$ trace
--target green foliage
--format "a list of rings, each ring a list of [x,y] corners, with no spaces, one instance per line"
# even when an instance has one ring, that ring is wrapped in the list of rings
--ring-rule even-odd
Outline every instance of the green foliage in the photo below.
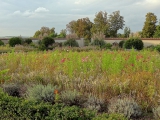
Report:
[[[124,21],[125,23],[123,16],[120,15],[120,11],[116,11],[114,12],[110,15],[109,16],[108,22],[109,24],[109,36],[112,37],[117,37],[117,32],[119,29],[123,29],[124,24],[125,26]]]
[[[62,104],[55,104],[49,115],[50,116],[46,118],[49,120],[52,119],[57,120],[61,119],[59,120],[91,120],[94,116],[95,118],[95,112],[90,110],[80,108],[76,106],[70,106],[72,107],[66,106],[65,106]]]
[[[125,118],[123,114],[108,114],[102,113],[104,114],[101,114],[92,119],[93,120],[127,120],[129,119]]]
[[[106,43],[105,42],[104,40],[94,39],[96,40],[92,40],[94,41],[90,44],[94,46],[99,46],[101,48],[105,48]]]
[[[82,107],[83,105],[86,100],[86,98],[80,93],[75,90],[73,91],[64,91],[62,92],[60,97],[63,104],[64,103],[65,105],[72,106],[74,105]]]
[[[64,106],[63,104],[59,104],[51,105],[46,103],[28,100],[24,100],[20,98],[8,96],[7,94],[3,93],[3,92],[0,88],[0,113],[1,111],[0,119],[3,120],[9,119],[7,120],[15,119],[20,120],[18,119],[40,120],[53,120],[51,119],[58,120],[80,120],[90,120],[95,117],[96,113],[97,112],[89,110],[85,109],[82,109],[76,106],[68,107],[70,106]]]
[[[111,99],[108,107],[108,112],[111,113],[119,113],[123,114],[128,118],[132,118],[139,117],[141,114],[142,113],[140,108],[136,102],[131,98],[128,98],[124,97],[126,98],[119,98]]]
[[[1,39],[0,41],[0,46],[3,46],[4,44],[4,43]]]
[[[0,90],[0,113],[1,111],[0,119],[3,120],[9,119],[7,120],[14,119],[40,119],[38,120],[43,119],[45,119],[46,115],[47,117],[51,109],[51,105],[45,103],[41,103],[34,101],[30,101],[24,100],[20,98],[8,96],[8,95],[2,92],[2,90]]]
[[[109,27],[107,17],[107,12],[99,11],[101,12],[98,12],[95,16],[94,20],[94,24],[92,26],[91,30],[92,34],[95,33],[101,32],[106,36],[108,36],[108,31]]]
[[[151,12],[147,13],[146,18],[146,20],[143,27],[142,32],[142,37],[145,38],[149,38],[153,37],[154,34],[156,29],[157,17],[157,16],[153,14],[155,13],[149,13]]]
[[[153,109],[153,112],[155,120],[160,120],[160,106],[158,106],[158,107]]]
[[[41,43],[45,45],[46,49],[49,45],[53,45],[51,44],[55,43],[54,39],[50,37],[46,37],[44,38],[43,38]]]
[[[119,47],[122,48],[123,48],[123,46],[125,42],[124,40],[123,40],[119,42]]]
[[[68,39],[68,40],[64,42],[64,46],[77,47],[79,47],[78,42],[74,39]]]
[[[54,103],[55,97],[54,91],[58,88],[56,86],[52,86],[51,84],[46,85],[46,86],[39,84],[40,85],[36,85],[32,87],[28,87],[27,94],[27,98],[32,100],[41,101],[47,102]]]
[[[124,44],[124,48],[128,49],[132,49],[133,48],[138,50],[142,50],[144,46],[143,41],[141,39],[137,38],[131,38],[127,40]]]
[[[32,39],[28,38],[29,39],[25,39],[24,42],[24,43],[31,44],[32,43]]]
[[[15,96],[20,97],[20,93],[21,89],[19,84],[11,83],[9,84],[4,84],[3,87],[4,93],[5,91],[8,95],[12,96]]]
[[[131,32],[130,28],[129,27],[125,27],[124,30],[124,37],[127,38],[128,38]]]
[[[107,49],[111,49],[112,45],[111,43],[106,43],[105,48]]]
[[[154,48],[159,52],[160,52],[160,45],[156,45]]]
[[[22,39],[18,37],[14,37],[10,39],[9,40],[9,45],[12,47],[16,46],[14,45],[22,44]]]
[[[156,38],[160,38],[160,22],[158,26],[157,24],[156,30],[153,37]]]

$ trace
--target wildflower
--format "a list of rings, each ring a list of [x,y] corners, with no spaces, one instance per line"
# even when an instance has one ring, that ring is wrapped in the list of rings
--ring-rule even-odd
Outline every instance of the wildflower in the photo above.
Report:
[[[61,61],[61,63],[64,63],[66,60],[66,58],[63,58]]]
[[[58,90],[56,90],[55,89],[54,94],[58,94]]]

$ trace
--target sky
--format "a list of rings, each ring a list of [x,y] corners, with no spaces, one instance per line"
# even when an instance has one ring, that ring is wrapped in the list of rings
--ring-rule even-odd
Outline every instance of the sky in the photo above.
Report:
[[[109,14],[108,15],[115,11],[120,11],[120,15],[124,17],[125,22],[125,26],[130,27],[131,31],[134,32],[141,31],[143,27],[145,20],[145,16],[148,12],[152,12],[153,13],[157,16],[157,20],[159,20],[160,18],[160,11],[159,13],[160,5],[160,0],[0,0],[0,36],[33,36],[35,32],[44,26],[50,28],[54,27],[56,32],[59,33],[62,29],[66,29],[66,24],[73,20],[77,20],[81,18],[85,18],[87,17],[93,22],[96,13],[100,11],[105,11]],[[123,33],[123,30],[118,31],[122,33]]]

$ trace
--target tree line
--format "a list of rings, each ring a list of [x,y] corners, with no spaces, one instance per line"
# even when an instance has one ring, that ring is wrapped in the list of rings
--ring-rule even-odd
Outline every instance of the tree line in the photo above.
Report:
[[[94,20],[92,23],[88,17],[70,21],[66,26],[66,29],[62,29],[60,33],[61,34],[57,34],[54,27],[50,29],[51,28],[45,27],[41,27],[41,29],[35,32],[34,36],[32,37],[42,39],[47,36],[54,38],[65,38],[68,36],[76,37],[79,38],[83,38],[90,41],[95,35],[100,34],[104,35],[104,37],[116,37],[127,38],[131,36],[132,37],[150,38],[156,37],[154,38],[156,38],[160,37],[160,21],[158,25],[157,26],[157,16],[153,13],[150,12],[146,14],[146,19],[143,26],[142,31],[136,32],[137,33],[132,33],[130,28],[126,26],[125,25],[124,17],[120,15],[120,11],[116,11],[108,15],[108,13],[106,12],[101,11],[97,13],[96,12]],[[124,27],[124,31],[122,34],[118,33],[118,30],[123,29]],[[67,34],[68,31],[68,35]]]

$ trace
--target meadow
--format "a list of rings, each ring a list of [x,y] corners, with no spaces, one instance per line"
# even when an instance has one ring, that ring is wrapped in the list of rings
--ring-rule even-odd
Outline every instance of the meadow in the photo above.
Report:
[[[60,51],[58,50],[54,51],[34,52],[16,52],[4,53],[0,55],[0,84],[16,82],[26,84],[39,84],[39,83],[44,85],[48,84],[57,85],[60,89],[60,91],[67,90],[76,90],[80,92],[84,95],[92,95],[103,100],[107,101],[114,97],[125,94],[134,98],[138,102],[142,109],[146,111],[150,111],[152,107],[158,104],[159,97],[160,91],[160,56],[158,52],[154,51],[149,51],[145,50],[141,51],[137,51],[133,50],[129,51],[115,51],[97,50],[85,52],[74,52],[69,49],[65,51]]]

